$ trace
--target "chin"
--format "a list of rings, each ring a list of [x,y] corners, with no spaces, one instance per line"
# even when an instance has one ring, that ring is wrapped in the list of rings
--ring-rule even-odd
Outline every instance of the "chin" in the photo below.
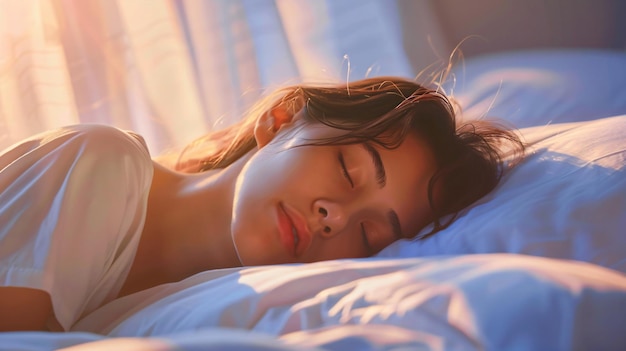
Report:
[[[267,252],[263,245],[255,245],[249,241],[246,245],[237,245],[237,240],[235,240],[235,246],[236,250],[240,263],[244,266],[258,266],[263,265],[278,264],[283,262],[278,262],[275,257],[264,257],[263,254],[267,255]]]
[[[243,266],[251,266],[274,265],[290,263],[294,263],[284,257],[280,257],[272,255],[270,256],[267,255],[263,256],[259,255],[258,251],[254,252],[250,252],[249,251],[247,255],[246,252],[242,252],[239,258]]]

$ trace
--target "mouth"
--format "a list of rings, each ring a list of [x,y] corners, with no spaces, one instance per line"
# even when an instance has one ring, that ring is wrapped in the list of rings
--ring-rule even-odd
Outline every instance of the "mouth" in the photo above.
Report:
[[[294,243],[294,248],[297,252],[297,247],[300,240],[296,228],[292,226],[292,232]]]
[[[308,246],[308,242],[310,237],[308,229],[303,218],[300,217],[295,210],[280,202],[278,211],[279,213],[279,229],[281,233],[281,239],[288,252],[295,258],[301,255],[305,251]]]

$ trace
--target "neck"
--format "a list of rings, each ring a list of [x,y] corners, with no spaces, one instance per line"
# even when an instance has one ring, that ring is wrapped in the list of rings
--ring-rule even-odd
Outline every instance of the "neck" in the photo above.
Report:
[[[236,267],[241,266],[232,240],[230,227],[235,186],[238,176],[246,161],[254,152],[250,153],[224,169],[196,174],[186,174],[172,171],[156,163],[150,192],[146,219],[137,253],[121,295],[130,293],[163,283],[177,281],[206,270]]]

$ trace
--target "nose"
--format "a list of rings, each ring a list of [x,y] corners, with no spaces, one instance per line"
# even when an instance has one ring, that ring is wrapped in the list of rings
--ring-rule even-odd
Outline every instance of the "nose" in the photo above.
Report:
[[[347,224],[348,218],[346,211],[341,205],[335,202],[326,200],[317,200],[314,205],[314,210],[318,220],[322,228],[322,235],[329,237],[343,230]]]

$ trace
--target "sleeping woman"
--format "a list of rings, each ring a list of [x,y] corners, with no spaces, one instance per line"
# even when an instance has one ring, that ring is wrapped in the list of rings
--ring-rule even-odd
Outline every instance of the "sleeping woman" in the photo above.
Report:
[[[213,133],[187,147],[173,163],[166,159],[152,159],[141,136],[104,125],[77,125],[40,134],[8,148],[0,156],[0,330],[67,330],[82,316],[116,298],[165,283],[174,282],[206,270],[255,265],[310,262],[371,256],[399,238],[423,239],[446,227],[457,213],[492,190],[498,183],[509,160],[518,159],[524,149],[515,132],[486,121],[457,122],[454,105],[444,94],[400,77],[377,77],[335,86],[294,86],[283,88],[257,103],[240,123]]]

